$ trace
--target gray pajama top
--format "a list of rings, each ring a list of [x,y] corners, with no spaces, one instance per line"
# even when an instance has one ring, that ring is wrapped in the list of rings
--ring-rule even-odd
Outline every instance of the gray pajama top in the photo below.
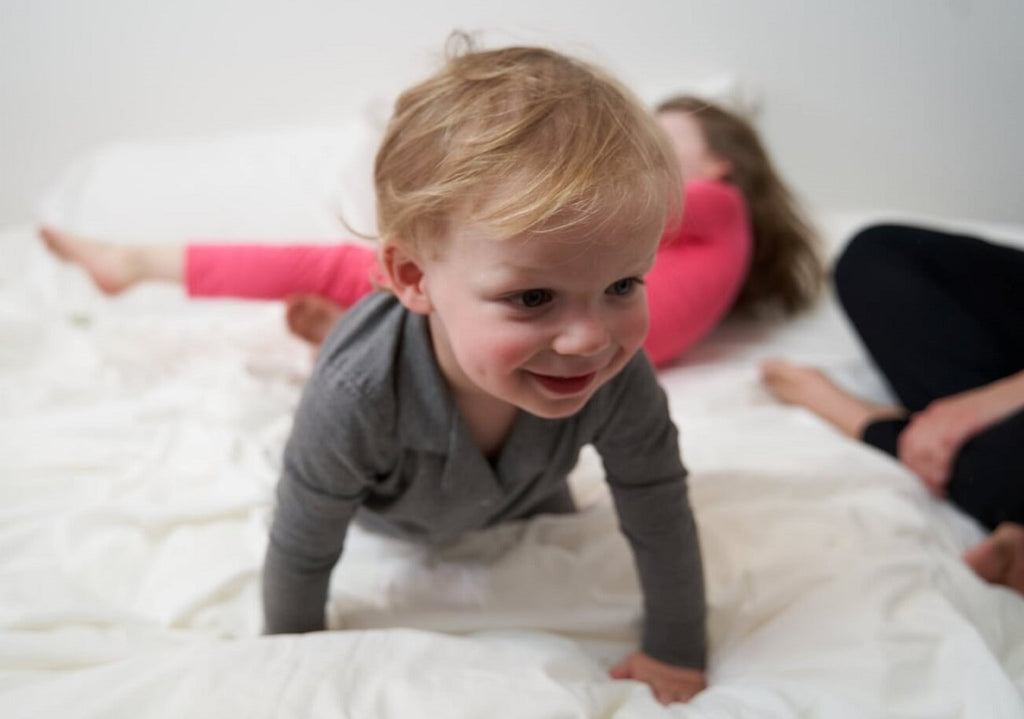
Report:
[[[389,294],[378,291],[354,306],[328,337],[302,395],[285,452],[263,575],[265,626],[269,633],[316,631],[325,628],[325,607],[330,575],[341,554],[347,529],[357,513],[397,534],[433,544],[450,543],[468,531],[531,515],[536,507],[561,491],[583,445],[593,444],[601,457],[621,527],[632,548],[644,597],[643,651],[660,660],[680,666],[704,668],[706,650],[704,590],[701,559],[675,427],[669,417],[666,398],[644,353],[638,353],[620,374],[601,387],[583,409],[569,418],[545,419],[521,411],[498,458],[491,464],[477,448],[456,409],[435,360],[426,319],[405,309]]]

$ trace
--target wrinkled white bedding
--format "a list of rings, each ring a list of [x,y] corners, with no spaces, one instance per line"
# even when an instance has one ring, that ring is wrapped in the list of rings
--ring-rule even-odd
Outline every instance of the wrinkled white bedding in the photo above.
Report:
[[[595,457],[585,456],[573,479],[584,511],[573,517],[545,517],[475,535],[441,555],[355,530],[333,584],[330,612],[338,631],[302,636],[259,637],[259,573],[280,452],[310,356],[306,348],[286,335],[277,304],[187,301],[175,287],[148,287],[111,300],[96,293],[80,274],[45,255],[27,226],[0,234],[0,630],[0,714],[5,717],[467,717],[637,717],[858,719],[888,717],[1008,719],[1024,717],[1024,600],[1008,591],[982,584],[958,558],[982,533],[972,521],[929,497],[912,476],[881,454],[846,439],[804,411],[777,405],[757,384],[757,360],[774,353],[821,364],[849,387],[876,397],[884,391],[831,302],[797,322],[777,327],[727,325],[663,377],[680,429],[704,551],[710,611],[711,687],[687,706],[660,707],[643,685],[606,679],[606,669],[635,645],[639,598],[627,547],[618,535]],[[834,224],[837,237],[852,224]]]

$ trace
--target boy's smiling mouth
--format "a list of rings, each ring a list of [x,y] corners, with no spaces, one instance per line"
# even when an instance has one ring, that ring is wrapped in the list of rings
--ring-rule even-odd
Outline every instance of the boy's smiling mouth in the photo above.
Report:
[[[562,376],[548,375],[532,372],[528,373],[545,389],[555,394],[564,395],[572,395],[580,393],[589,387],[597,375],[596,370],[585,374],[566,377]]]

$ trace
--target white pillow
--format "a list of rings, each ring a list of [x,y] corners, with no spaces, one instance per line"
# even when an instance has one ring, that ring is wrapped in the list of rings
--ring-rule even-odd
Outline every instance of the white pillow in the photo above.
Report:
[[[250,239],[290,241],[332,241],[353,236],[340,218],[360,233],[373,234],[375,213],[372,189],[372,164],[381,129],[367,114],[333,127],[307,127],[161,142],[125,142],[104,147],[73,162],[54,185],[44,193],[36,209],[40,220],[67,230],[102,239],[133,241],[179,241],[189,239]]]

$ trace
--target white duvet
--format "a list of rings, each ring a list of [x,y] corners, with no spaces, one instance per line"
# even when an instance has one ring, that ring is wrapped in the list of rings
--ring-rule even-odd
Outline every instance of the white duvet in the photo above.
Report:
[[[303,636],[260,637],[259,575],[281,448],[310,357],[306,348],[286,334],[277,304],[189,301],[174,287],[148,287],[111,300],[96,293],[80,274],[45,255],[27,226],[0,234],[0,717],[354,717],[359,718],[634,717],[867,719],[873,717],[1010,719],[1024,717],[1024,599],[978,580],[959,560],[963,550],[983,535],[978,525],[928,495],[913,477],[881,453],[846,439],[803,410],[778,405],[759,387],[756,362],[772,353],[821,364],[851,388],[875,397],[884,392],[831,301],[800,321],[775,327],[727,326],[662,376],[680,432],[703,549],[708,590],[711,687],[687,705],[659,706],[644,685],[607,679],[607,668],[636,645],[640,600],[627,546],[619,536],[596,458],[586,454],[572,479],[583,511],[571,517],[546,517],[481,533],[440,554],[354,530],[332,586],[329,612],[336,631]]]

